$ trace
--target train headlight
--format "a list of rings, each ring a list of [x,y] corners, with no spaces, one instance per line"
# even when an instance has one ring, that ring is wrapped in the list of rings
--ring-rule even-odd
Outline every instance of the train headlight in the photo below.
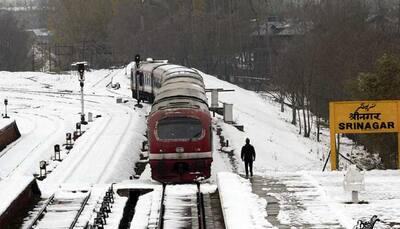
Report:
[[[180,153],[184,152],[184,148],[182,147],[176,147],[176,152]]]

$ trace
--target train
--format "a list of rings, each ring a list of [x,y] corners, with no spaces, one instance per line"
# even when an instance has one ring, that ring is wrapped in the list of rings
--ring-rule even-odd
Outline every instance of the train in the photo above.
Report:
[[[141,61],[136,64],[137,68],[132,68],[131,73],[131,82],[132,96],[138,100],[146,101],[152,104],[150,113],[147,118],[147,131],[149,154],[149,161],[151,169],[152,178],[163,183],[188,183],[195,182],[199,179],[205,179],[209,178],[211,174],[212,152],[212,126],[211,117],[207,101],[204,82],[202,77],[196,70],[182,66],[168,63],[168,61],[158,61],[150,59],[146,61]]]

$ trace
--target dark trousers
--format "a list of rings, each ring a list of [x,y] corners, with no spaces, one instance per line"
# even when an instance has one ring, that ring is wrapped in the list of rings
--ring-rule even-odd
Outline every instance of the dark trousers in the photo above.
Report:
[[[253,169],[251,168],[253,168],[252,164],[253,166],[253,161],[251,160],[249,161],[245,160],[245,168],[246,176],[248,176],[248,166],[250,169],[250,175],[253,176]]]

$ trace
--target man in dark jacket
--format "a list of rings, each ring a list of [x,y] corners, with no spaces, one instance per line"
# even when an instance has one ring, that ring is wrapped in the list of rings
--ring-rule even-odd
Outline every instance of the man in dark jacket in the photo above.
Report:
[[[250,139],[248,138],[246,138],[246,144],[242,147],[241,154],[241,158],[245,163],[245,167],[246,177],[248,177],[248,167],[250,167],[250,175],[253,176],[253,171],[252,169],[253,161],[255,161],[255,151],[254,147],[250,144]]]

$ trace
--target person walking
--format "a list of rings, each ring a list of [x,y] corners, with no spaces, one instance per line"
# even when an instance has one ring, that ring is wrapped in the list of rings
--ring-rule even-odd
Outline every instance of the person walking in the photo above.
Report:
[[[253,161],[255,161],[256,156],[254,147],[250,144],[250,139],[248,138],[246,138],[246,144],[242,147],[241,152],[241,158],[243,162],[244,160],[245,165],[246,179],[248,176],[248,169],[250,169],[250,174],[251,178],[253,175]]]

